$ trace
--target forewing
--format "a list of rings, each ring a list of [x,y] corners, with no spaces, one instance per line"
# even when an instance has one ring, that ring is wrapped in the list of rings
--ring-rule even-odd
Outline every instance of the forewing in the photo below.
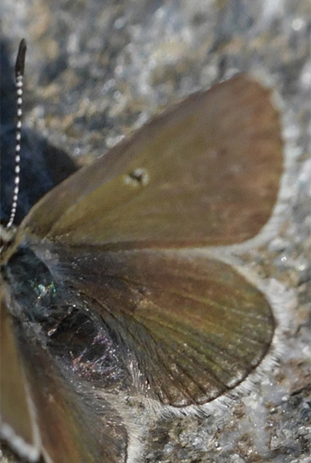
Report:
[[[256,235],[269,218],[276,199],[282,167],[282,145],[280,135],[279,118],[270,100],[270,92],[244,76],[238,76],[203,93],[193,95],[169,112],[155,119],[140,130],[133,137],[122,142],[100,159],[75,174],[53,190],[32,209],[20,230],[20,238],[25,233],[36,237],[57,240],[70,246],[83,244],[115,246],[119,248],[195,246],[204,245],[223,245],[241,242]]]
[[[128,366],[133,376],[132,383],[137,386],[137,393],[176,406],[205,403],[232,389],[257,367],[270,347],[275,325],[269,304],[264,295],[227,264],[201,255],[192,251],[143,251],[101,252],[99,248],[54,249],[53,253],[58,259],[62,279],[69,284],[92,309],[100,314],[116,343],[133,357]]]
[[[2,431],[8,424],[16,434],[10,437],[7,433],[3,433],[9,444],[22,456],[30,457],[33,453],[25,453],[25,442],[43,456],[47,463],[118,463],[126,461],[127,433],[118,415],[103,398],[96,397],[96,390],[72,377],[70,371],[64,371],[50,354],[47,347],[40,340],[40,330],[33,330],[30,322],[21,323],[14,320],[2,305],[1,334],[5,334],[1,348],[1,386],[4,385],[1,391],[1,412],[3,416]],[[38,433],[36,446],[32,430],[34,426]],[[23,439],[23,448],[16,444],[18,437]],[[27,412],[26,404],[31,403],[32,413]],[[24,395],[26,389],[29,396],[26,401]]]

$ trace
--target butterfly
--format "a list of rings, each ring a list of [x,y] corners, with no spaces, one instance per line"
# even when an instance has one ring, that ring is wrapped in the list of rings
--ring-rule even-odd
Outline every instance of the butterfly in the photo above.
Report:
[[[158,116],[89,165],[79,170],[51,190],[34,205],[12,235],[4,240],[1,259],[1,435],[17,453],[30,461],[37,461],[42,455],[47,463],[118,463],[128,461],[129,434],[115,403],[119,397],[138,397],[150,402],[181,409],[210,402],[235,388],[255,370],[269,351],[276,327],[276,321],[265,295],[229,264],[217,257],[217,247],[241,243],[254,237],[269,220],[277,198],[283,163],[280,121],[268,90],[247,75],[238,75],[203,92],[191,95],[178,105]]]

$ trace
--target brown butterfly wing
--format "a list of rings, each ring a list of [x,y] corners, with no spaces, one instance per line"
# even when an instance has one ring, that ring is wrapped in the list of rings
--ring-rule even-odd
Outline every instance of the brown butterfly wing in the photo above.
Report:
[[[40,440],[37,426],[34,420],[34,413],[33,406],[25,380],[25,376],[21,362],[14,332],[13,321],[7,310],[4,292],[1,287],[0,314],[0,412],[0,435],[4,438],[8,439],[12,444],[13,448],[25,457],[30,457],[37,458],[40,453]]]
[[[124,141],[91,165],[81,170],[45,196],[29,213],[20,230],[20,240],[25,234],[59,241],[64,245],[72,246],[82,244],[115,246],[119,248],[160,247],[213,245],[226,245],[240,242],[255,236],[269,218],[277,196],[282,165],[282,148],[278,115],[270,101],[270,92],[245,76],[238,76],[203,93],[193,95],[171,111],[154,119],[131,138]]]
[[[6,309],[8,301],[8,297],[2,298],[1,313],[1,333],[4,337],[1,347],[1,387],[1,413],[2,417],[1,428],[2,433],[9,443],[20,455],[29,457],[36,452],[43,455],[47,463],[100,463],[119,463],[126,460],[127,434],[119,418],[102,397],[96,399],[93,390],[71,378],[70,373],[63,370],[51,355],[40,338],[40,331],[34,330],[29,322],[22,323],[15,321]],[[3,432],[8,426],[15,430],[15,438]],[[17,306],[11,307],[10,312],[18,310]],[[15,304],[11,299],[9,305]],[[15,444],[19,437],[19,445]],[[27,409],[27,403],[31,410]]]
[[[55,247],[48,248],[48,255],[57,257],[60,263],[59,269],[62,281],[69,285],[90,307],[100,315],[118,346],[122,346],[121,351],[130,353],[128,362],[132,377],[128,394],[143,395],[176,406],[204,403],[210,401],[238,385],[248,374],[256,368],[269,349],[275,326],[270,307],[264,295],[227,264],[192,251],[180,251],[142,250],[115,252],[102,250],[98,247],[92,248],[83,247],[73,248]]]

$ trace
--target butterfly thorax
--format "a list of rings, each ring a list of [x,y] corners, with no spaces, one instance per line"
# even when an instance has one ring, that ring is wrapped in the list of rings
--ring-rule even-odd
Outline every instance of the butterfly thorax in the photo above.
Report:
[[[90,302],[76,293],[73,289],[63,284],[61,277],[53,275],[49,267],[29,246],[20,245],[1,266],[1,275],[6,286],[10,288],[11,297],[18,303],[9,308],[17,326],[23,325],[29,336],[37,338],[50,352],[57,359],[60,369],[73,371],[77,381],[89,382],[93,386],[100,386],[115,392],[128,388],[131,373],[126,368],[124,359],[126,355],[121,346],[117,344],[114,335],[101,317],[89,310]]]

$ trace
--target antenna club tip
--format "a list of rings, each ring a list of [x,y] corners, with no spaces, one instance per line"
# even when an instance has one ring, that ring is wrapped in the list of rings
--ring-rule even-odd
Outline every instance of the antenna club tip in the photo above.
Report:
[[[17,57],[15,67],[15,74],[16,78],[18,75],[23,75],[24,71],[25,61],[26,52],[27,48],[27,44],[25,38],[23,38],[20,42]]]
[[[27,42],[25,38],[22,38],[19,45],[19,49],[22,49],[26,51],[27,47]]]

